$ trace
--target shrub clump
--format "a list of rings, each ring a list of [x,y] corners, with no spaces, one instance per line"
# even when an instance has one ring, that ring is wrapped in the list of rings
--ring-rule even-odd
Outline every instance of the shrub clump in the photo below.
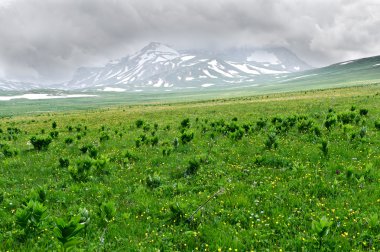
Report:
[[[30,138],[30,141],[33,146],[35,150],[47,150],[50,143],[52,142],[52,138],[50,136],[48,137],[38,137],[34,136]]]

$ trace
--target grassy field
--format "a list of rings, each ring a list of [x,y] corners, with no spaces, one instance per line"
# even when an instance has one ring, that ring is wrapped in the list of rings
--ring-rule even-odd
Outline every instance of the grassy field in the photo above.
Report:
[[[220,99],[205,101],[159,104],[154,102],[144,105],[120,105],[82,111],[69,111],[19,115],[0,118],[0,251],[66,251],[70,250],[97,251],[351,251],[380,251],[380,85],[368,86]]]

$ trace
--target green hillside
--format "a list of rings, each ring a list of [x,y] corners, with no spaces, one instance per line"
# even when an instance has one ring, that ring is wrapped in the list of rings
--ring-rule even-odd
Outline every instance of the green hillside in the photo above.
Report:
[[[3,117],[0,122],[0,251],[267,251],[378,251],[380,247],[380,106],[380,88],[378,84],[358,87],[231,98],[203,101],[159,104],[152,100],[142,105],[127,105],[81,111],[67,111]],[[77,108],[72,103],[68,108]]]

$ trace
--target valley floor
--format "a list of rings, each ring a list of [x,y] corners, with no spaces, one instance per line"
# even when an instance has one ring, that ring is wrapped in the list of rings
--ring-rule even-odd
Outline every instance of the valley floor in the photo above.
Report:
[[[120,105],[77,111],[75,106],[68,107],[67,111],[27,114],[21,108],[18,116],[4,115],[0,121],[0,251],[50,251],[71,249],[117,251],[350,251],[378,251],[380,247],[380,85],[369,85],[357,87],[207,100],[171,103],[151,102],[138,105]]]

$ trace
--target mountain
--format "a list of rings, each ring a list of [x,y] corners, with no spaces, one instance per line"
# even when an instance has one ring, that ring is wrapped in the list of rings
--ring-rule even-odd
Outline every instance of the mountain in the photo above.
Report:
[[[312,68],[285,48],[247,49],[233,49],[220,52],[213,52],[196,50],[178,51],[166,45],[158,43],[151,43],[137,53],[109,63],[103,67],[89,68],[79,68],[74,74],[73,79],[63,85],[67,89],[91,89],[115,91],[158,90],[170,90],[209,87],[214,86],[219,87],[235,85],[241,83],[253,82],[257,79],[262,79],[270,75],[298,72]]]
[[[380,83],[380,56],[347,61],[320,68],[312,68],[287,49],[283,48],[265,48],[257,49],[253,48],[233,49],[223,51],[191,50],[176,50],[166,45],[158,43],[151,43],[134,54],[111,62],[102,67],[82,67],[77,70],[70,81],[64,83],[44,86],[35,84],[0,80],[0,89],[3,93],[16,92],[24,92],[32,90],[36,92],[49,89],[70,91],[81,92],[88,91],[135,92],[139,91],[150,92],[181,92],[185,90],[193,92],[240,90],[249,90],[256,93],[277,92],[325,88],[372,83]]]
[[[41,88],[41,86],[37,84],[22,82],[11,81],[5,80],[0,79],[0,91],[25,91],[33,89],[37,89]]]

